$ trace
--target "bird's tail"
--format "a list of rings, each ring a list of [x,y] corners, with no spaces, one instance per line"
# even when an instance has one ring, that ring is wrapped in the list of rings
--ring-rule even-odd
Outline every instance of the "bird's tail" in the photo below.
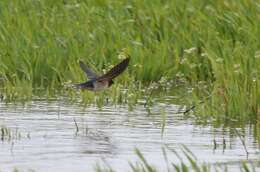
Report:
[[[93,87],[93,83],[91,82],[84,82],[86,83],[73,84],[73,88],[78,89],[92,89]]]

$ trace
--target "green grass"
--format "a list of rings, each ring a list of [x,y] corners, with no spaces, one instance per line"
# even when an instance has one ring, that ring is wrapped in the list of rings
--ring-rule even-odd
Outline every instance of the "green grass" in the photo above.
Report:
[[[196,113],[202,117],[213,118],[220,120],[233,119],[247,121],[255,121],[260,115],[260,95],[259,82],[260,60],[260,43],[259,39],[260,31],[260,5],[254,0],[222,0],[218,1],[208,0],[181,1],[177,0],[146,0],[118,1],[106,0],[72,1],[60,0],[55,1],[49,0],[15,0],[11,1],[4,0],[0,2],[0,70],[2,93],[6,100],[29,99],[36,95],[48,98],[60,94],[78,97],[74,90],[66,90],[64,84],[85,81],[85,77],[78,65],[78,60],[82,59],[98,71],[108,68],[120,61],[120,54],[130,54],[131,62],[127,72],[117,79],[118,83],[109,91],[100,95],[97,101],[102,107],[102,95],[106,95],[112,98],[115,103],[128,98],[133,105],[141,94],[136,89],[157,81],[163,77],[169,80],[184,80],[195,86],[194,98],[191,102],[198,102],[205,97],[211,96],[206,102],[196,108]],[[93,103],[94,94],[84,92],[81,96],[86,103]],[[120,92],[124,88],[129,88],[132,97]]]

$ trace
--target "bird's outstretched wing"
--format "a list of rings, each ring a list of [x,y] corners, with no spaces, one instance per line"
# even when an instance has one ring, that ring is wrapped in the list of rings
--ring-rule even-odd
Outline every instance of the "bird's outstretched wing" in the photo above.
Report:
[[[84,64],[84,62],[80,60],[79,63],[79,64],[81,68],[86,74],[89,79],[94,79],[99,77],[99,75],[94,72]]]
[[[98,78],[97,80],[111,80],[118,76],[119,75],[125,70],[129,63],[130,59],[129,57],[125,59],[121,62],[115,66],[109,71],[105,74]]]

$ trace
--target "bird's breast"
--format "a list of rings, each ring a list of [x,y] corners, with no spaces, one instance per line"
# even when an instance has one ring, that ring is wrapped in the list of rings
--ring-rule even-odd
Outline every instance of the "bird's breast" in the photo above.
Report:
[[[109,87],[109,82],[107,81],[97,81],[93,83],[94,87],[94,90],[97,91],[103,90]]]

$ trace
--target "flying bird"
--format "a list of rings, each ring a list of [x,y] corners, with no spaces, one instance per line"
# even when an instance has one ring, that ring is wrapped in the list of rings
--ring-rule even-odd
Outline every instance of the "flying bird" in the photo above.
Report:
[[[80,59],[79,64],[81,68],[86,74],[89,80],[83,83],[73,85],[76,86],[74,87],[80,89],[84,89],[92,91],[100,91],[105,89],[109,87],[114,83],[113,80],[115,78],[123,72],[127,67],[131,58],[128,57],[115,66],[105,74],[101,76],[97,74],[88,67],[87,67]]]

